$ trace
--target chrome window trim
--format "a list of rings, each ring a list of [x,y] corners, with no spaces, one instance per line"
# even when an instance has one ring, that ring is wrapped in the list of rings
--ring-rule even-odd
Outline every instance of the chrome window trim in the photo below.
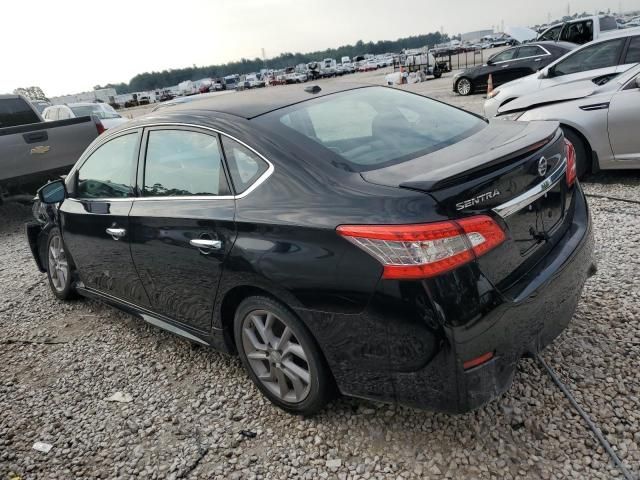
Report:
[[[522,209],[544,195],[559,183],[565,175],[567,167],[567,160],[565,156],[560,164],[549,176],[540,183],[527,191],[508,201],[500,205],[493,208],[492,211],[504,219]]]
[[[498,62],[494,62],[493,65],[496,65],[501,64],[507,62],[524,60],[532,58],[542,57],[551,55],[551,54],[547,49],[540,45],[535,45],[536,47],[541,48],[545,52],[544,54],[536,55],[525,57],[515,57],[509,60],[500,61]],[[519,47],[512,47],[515,48],[519,48],[523,46],[535,46],[533,45],[528,45],[524,44]]]
[[[227,137],[243,146],[255,154],[268,164],[268,168],[250,187],[240,194],[219,196],[214,195],[206,196],[167,196],[145,197],[107,198],[102,198],[98,199],[94,198],[74,198],[74,200],[83,201],[148,201],[177,200],[195,200],[199,201],[206,200],[237,200],[246,197],[268,179],[274,171],[274,166],[266,157],[244,142],[229,134],[215,128],[193,124],[164,122],[165,123],[154,123],[132,126],[118,131],[106,138],[81,157],[68,174],[68,178],[71,178],[80,165],[100,147],[112,139],[116,138],[129,130],[135,130],[156,127],[187,127],[208,130]]]

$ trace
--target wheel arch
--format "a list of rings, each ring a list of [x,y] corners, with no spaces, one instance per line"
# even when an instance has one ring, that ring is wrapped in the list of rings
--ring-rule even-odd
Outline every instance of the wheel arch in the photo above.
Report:
[[[583,143],[586,149],[591,155],[591,161],[587,168],[587,173],[594,173],[600,170],[599,166],[598,157],[596,153],[593,149],[585,134],[581,130],[578,125],[564,121],[560,121],[560,126],[563,130],[567,129],[577,136]]]

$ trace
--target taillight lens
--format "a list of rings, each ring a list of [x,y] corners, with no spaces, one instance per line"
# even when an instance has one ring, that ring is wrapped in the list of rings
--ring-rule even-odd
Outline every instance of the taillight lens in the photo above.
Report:
[[[397,225],[345,225],[337,227],[337,232],[348,240],[368,253],[381,262],[384,267],[383,278],[392,279],[415,279],[432,277],[454,269],[469,262],[493,249],[505,240],[505,233],[491,217],[483,215],[456,220],[423,224]]]
[[[576,179],[577,175],[576,154],[574,146],[569,140],[565,138],[565,149],[567,161],[566,180],[568,186],[572,186]]]
[[[106,131],[106,129],[102,123],[98,118],[95,118],[96,130],[97,128],[98,136]]]

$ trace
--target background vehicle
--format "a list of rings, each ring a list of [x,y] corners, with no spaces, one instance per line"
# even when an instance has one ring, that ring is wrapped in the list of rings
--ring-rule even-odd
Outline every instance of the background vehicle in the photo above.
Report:
[[[555,122],[487,122],[478,116],[410,92],[378,86],[326,85],[319,91],[295,87],[226,95],[134,120],[129,125],[109,132],[86,151],[65,180],[46,185],[39,194],[51,206],[45,221],[27,226],[29,244],[40,268],[47,271],[53,293],[63,300],[75,292],[107,302],[198,343],[237,353],[251,378],[266,397],[288,412],[310,414],[323,407],[336,387],[344,394],[454,412],[477,408],[509,388],[520,356],[540,351],[566,327],[573,314],[587,276],[593,272],[593,242],[588,211],[579,183],[575,181],[573,151]]]
[[[86,148],[98,135],[104,131],[104,127],[97,118],[88,116],[50,122],[44,122],[41,116],[27,99],[19,95],[0,95],[0,193],[34,192],[33,186],[67,172]]]
[[[495,116],[499,107],[521,96],[543,89],[573,82],[622,73],[640,61],[640,32],[632,29],[625,29],[614,32],[609,36],[579,47],[549,65],[541,71],[508,83],[496,89],[489,95],[484,105],[484,113],[487,118]]]
[[[456,74],[453,81],[453,91],[463,95],[468,95],[475,92],[486,92],[489,74],[491,75],[494,88],[503,84],[537,71],[571,51],[576,45],[560,42],[539,42],[508,48],[490,57],[485,65],[469,68]]]
[[[65,105],[56,105],[48,107],[44,110],[42,116],[46,122],[92,115],[99,119],[106,129],[121,125],[129,121],[114,110],[110,105],[102,103],[73,103]],[[147,100],[146,104],[150,103]]]
[[[228,90],[224,89],[226,90],[210,92],[202,94],[186,96],[184,97],[177,97],[169,101],[157,104],[150,112],[157,112],[158,110],[162,110],[169,107],[182,104],[210,98],[216,96],[222,95],[231,94],[235,92],[235,90]]]
[[[45,109],[50,106],[52,106],[50,102],[46,100],[30,100],[31,103],[41,115]]]
[[[577,169],[579,177],[590,171],[596,172],[601,169],[640,169],[640,135],[637,127],[640,116],[640,66],[636,66],[614,78],[607,77],[570,83],[539,91],[521,97],[500,108],[498,119],[503,118],[522,121],[541,120],[550,120],[559,121],[566,135],[575,146],[578,160]]]
[[[537,41],[563,41],[578,44],[584,44],[600,38],[607,35],[612,31],[618,30],[618,26],[615,17],[607,15],[594,16],[579,18],[563,23],[556,24],[550,27],[539,35]]]

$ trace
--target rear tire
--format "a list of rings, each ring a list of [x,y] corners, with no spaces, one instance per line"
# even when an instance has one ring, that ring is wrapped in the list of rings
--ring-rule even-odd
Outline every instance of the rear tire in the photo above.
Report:
[[[270,298],[262,296],[251,296],[241,302],[236,311],[234,322],[234,334],[236,346],[241,360],[251,379],[261,392],[273,403],[280,408],[292,414],[311,415],[319,411],[333,398],[335,390],[332,375],[315,341],[300,319],[282,304]]]
[[[574,146],[576,154],[576,166],[577,176],[579,180],[582,180],[587,174],[591,172],[591,149],[581,137],[574,131],[566,126],[561,126],[566,139],[570,141]]]
[[[473,90],[473,86],[471,82],[468,78],[465,77],[461,77],[456,83],[456,90],[460,95],[465,96],[466,96],[471,94]]]
[[[61,234],[58,228],[55,227],[50,230],[47,245],[47,276],[51,290],[56,297],[61,300],[69,300],[77,298],[77,293],[73,287],[72,282],[72,272],[70,263],[68,259]]]

